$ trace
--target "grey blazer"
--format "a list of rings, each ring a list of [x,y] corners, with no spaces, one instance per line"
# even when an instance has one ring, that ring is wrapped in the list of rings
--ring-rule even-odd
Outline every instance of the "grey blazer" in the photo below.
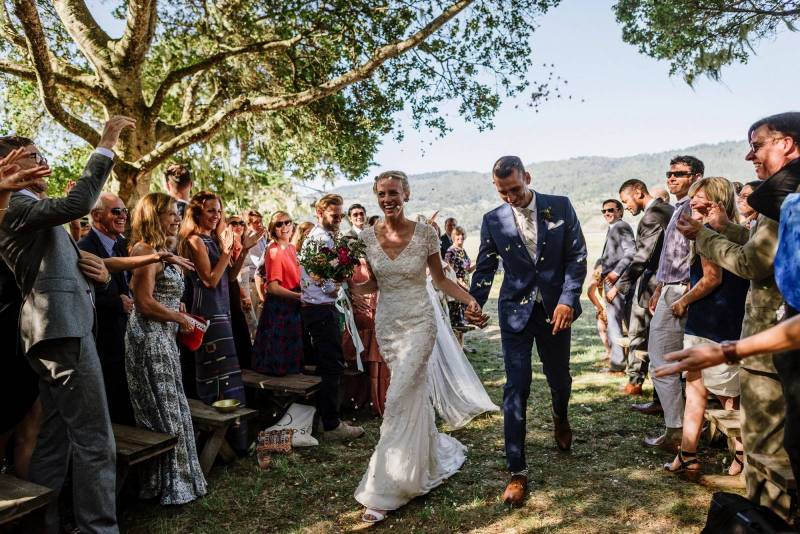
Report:
[[[20,313],[20,329],[25,353],[41,341],[49,339],[83,337],[90,333],[94,323],[93,288],[78,268],[79,249],[63,225],[88,214],[94,205],[113,166],[113,160],[95,152],[90,158],[79,180],[67,197],[37,200],[22,193],[13,194],[5,217],[0,225],[0,256],[14,273],[18,285],[25,291],[29,290]]]
[[[597,264],[601,266],[602,275],[605,276],[611,272],[615,272],[621,276],[627,269],[633,258],[635,250],[635,242],[632,228],[627,222],[620,220],[610,226],[608,230],[605,243],[601,257],[598,259]]]
[[[653,203],[645,212],[638,224],[635,251],[626,271],[622,273],[615,285],[619,293],[624,295],[628,294],[634,283],[646,272],[650,273],[650,279],[657,270],[663,244],[664,233],[674,211],[674,207],[660,199],[656,199]],[[645,286],[640,288],[640,303],[643,296],[649,300],[648,290],[650,288],[648,278],[641,281]]]

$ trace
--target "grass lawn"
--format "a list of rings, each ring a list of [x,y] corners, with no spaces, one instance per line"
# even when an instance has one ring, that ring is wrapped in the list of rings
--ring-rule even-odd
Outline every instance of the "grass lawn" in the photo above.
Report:
[[[478,532],[482,533],[529,532],[698,532],[702,527],[713,490],[660,472],[663,463],[671,459],[667,454],[642,448],[640,438],[661,431],[662,419],[629,411],[630,400],[618,392],[625,379],[602,374],[602,349],[593,327],[593,314],[585,314],[573,328],[572,369],[574,379],[570,418],[576,439],[571,453],[563,454],[554,447],[549,392],[537,357],[534,366],[534,380],[528,415],[527,454],[530,470],[530,494],[525,507],[512,510],[498,499],[508,481],[504,467],[502,417],[500,413],[480,417],[464,429],[452,433],[470,449],[463,469],[431,494],[415,500],[370,530],[386,532]],[[216,465],[209,478],[209,495],[184,507],[164,508],[152,502],[127,502],[120,509],[121,528],[129,532],[283,532],[296,533],[339,532],[366,528],[360,521],[361,506],[352,498],[379,435],[380,420],[361,413],[354,416],[356,422],[366,427],[366,436],[348,444],[321,444],[317,447],[297,450],[289,456],[275,457],[271,470],[260,471],[253,457],[225,466]],[[484,331],[468,334],[468,344],[478,350],[469,357],[495,403],[501,404],[504,376],[499,332],[495,318]],[[700,448],[705,474],[721,474],[727,466],[723,450]],[[496,300],[487,304],[487,311],[496,315]]]

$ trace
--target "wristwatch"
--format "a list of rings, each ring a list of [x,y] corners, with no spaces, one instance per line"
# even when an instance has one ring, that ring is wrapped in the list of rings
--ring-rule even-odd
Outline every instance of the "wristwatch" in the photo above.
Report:
[[[728,364],[733,365],[740,363],[742,357],[737,354],[737,341],[723,341],[720,345],[725,360]]]

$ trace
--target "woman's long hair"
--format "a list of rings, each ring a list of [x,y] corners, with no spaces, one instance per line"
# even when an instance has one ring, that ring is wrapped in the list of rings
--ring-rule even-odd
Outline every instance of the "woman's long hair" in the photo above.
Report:
[[[140,241],[156,250],[166,249],[168,236],[164,232],[160,220],[160,216],[167,212],[176,200],[164,193],[155,192],[146,195],[140,199],[133,210],[131,226],[131,247]]]
[[[291,242],[295,247],[296,251],[299,253],[301,249],[305,239],[310,231],[315,227],[314,223],[308,222],[304,222],[299,225],[295,227],[295,231],[292,237]]]
[[[192,197],[186,209],[179,233],[179,239],[178,252],[182,257],[190,258],[190,249],[188,243],[188,239],[193,235],[200,234],[200,220],[205,202],[211,200],[218,200],[222,209],[222,199],[217,195],[209,191],[200,191]],[[219,247],[220,243],[218,232],[218,228],[211,232],[211,236]],[[221,215],[221,221],[224,221],[224,215]]]

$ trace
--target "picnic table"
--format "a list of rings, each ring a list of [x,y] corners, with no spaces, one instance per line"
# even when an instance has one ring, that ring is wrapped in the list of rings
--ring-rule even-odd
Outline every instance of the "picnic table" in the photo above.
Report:
[[[252,409],[241,407],[230,413],[223,413],[197,399],[188,399],[195,431],[208,436],[199,457],[200,464],[204,474],[209,473],[217,457],[220,456],[226,463],[235,460],[236,456],[225,436],[230,427],[238,421],[248,419],[256,415],[257,411]]]

